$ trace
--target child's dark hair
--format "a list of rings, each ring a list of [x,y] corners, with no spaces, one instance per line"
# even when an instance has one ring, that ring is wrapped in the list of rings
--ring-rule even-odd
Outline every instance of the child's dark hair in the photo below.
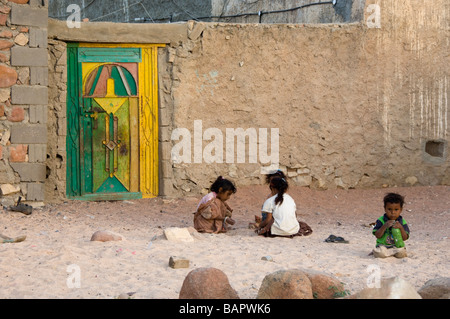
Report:
[[[384,204],[384,207],[386,207],[387,203],[399,203],[401,208],[403,208],[404,200],[404,196],[400,195],[396,193],[387,193],[384,198],[383,200]]]
[[[270,187],[275,189],[279,192],[277,192],[277,196],[275,199],[275,204],[282,204],[283,202],[283,194],[287,191],[288,187],[288,184],[285,178],[275,177],[271,180],[270,185]]]
[[[278,168],[278,170],[272,173],[266,175],[266,183],[269,184],[270,184],[272,178],[277,177],[286,179],[286,177],[284,173],[280,170]]]
[[[225,179],[221,176],[219,176],[213,183],[210,188],[211,191],[217,193],[219,193],[219,190],[222,189],[222,191],[232,191],[232,193],[236,193],[237,190],[234,184],[230,181],[226,179]]]

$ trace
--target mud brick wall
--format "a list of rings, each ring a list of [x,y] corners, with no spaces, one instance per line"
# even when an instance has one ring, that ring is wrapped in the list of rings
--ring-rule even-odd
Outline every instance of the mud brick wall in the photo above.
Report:
[[[45,200],[45,189],[44,185],[47,175],[46,161],[47,157],[48,58],[47,48],[48,0],[0,0],[0,172],[1,204],[5,206],[14,204],[20,195],[24,201],[41,202]]]
[[[67,61],[66,44],[65,42],[49,39],[48,45],[49,57],[49,93],[48,91],[49,99],[48,109],[51,115],[48,118],[47,170],[47,178],[45,190],[46,194],[46,202],[55,202],[65,198],[66,190],[66,137],[67,133],[66,108],[67,76]]]
[[[408,0],[366,0],[366,17],[360,23],[338,24],[248,24],[204,23],[202,31],[181,44],[169,48],[167,77],[160,68],[162,87],[169,91],[160,91],[161,104],[173,105],[173,128],[187,128],[193,136],[195,120],[201,120],[203,129],[216,128],[225,136],[227,128],[280,128],[280,168],[287,173],[291,185],[320,189],[341,189],[427,185],[448,185],[450,181],[450,157],[448,153],[450,108],[448,102],[450,88],[448,63],[449,41],[448,17],[450,12],[450,2],[446,0]],[[173,184],[165,183],[164,193],[177,195],[204,192],[217,175],[231,177],[239,186],[263,183],[263,178],[258,165],[248,163],[196,163],[192,160],[188,163],[173,164],[165,171],[172,172]],[[369,26],[368,22],[373,14],[369,6],[378,6],[380,14],[380,28]],[[201,23],[195,22],[193,30],[200,28]],[[169,141],[168,149],[179,141]],[[210,141],[203,141],[204,150]]]
[[[371,11],[365,9],[366,17],[359,23],[333,24],[262,24],[202,23],[191,21],[185,24],[131,24],[83,22],[81,28],[68,29],[63,21],[49,21],[50,85],[50,103],[47,172],[46,199],[64,199],[65,171],[64,129],[66,84],[64,80],[64,42],[165,43],[158,53],[159,101],[160,195],[172,197],[204,193],[217,175],[230,177],[240,186],[265,183],[258,163],[194,163],[173,163],[170,150],[179,142],[170,136],[176,128],[185,128],[194,135],[194,121],[202,121],[203,132],[209,128],[217,128],[225,137],[227,128],[280,128],[280,167],[288,174],[291,185],[322,189],[430,185],[450,185],[450,161],[448,141],[450,136],[449,115],[448,20],[450,5],[449,0],[366,0],[366,7],[378,4],[381,14],[381,28],[368,27]],[[203,148],[210,142],[203,139]]]

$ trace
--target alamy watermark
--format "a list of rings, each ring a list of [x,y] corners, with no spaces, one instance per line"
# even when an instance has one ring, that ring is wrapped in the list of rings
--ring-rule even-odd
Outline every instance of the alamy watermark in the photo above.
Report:
[[[261,173],[266,173],[271,170],[278,169],[279,165],[279,128],[248,128],[244,130],[243,128],[225,128],[225,137],[223,131],[217,128],[208,128],[204,130],[202,120],[194,120],[193,135],[188,128],[177,128],[172,131],[171,141],[179,141],[172,147],[171,154],[172,163],[235,163],[242,163],[261,164]],[[204,141],[209,142],[203,147]],[[269,129],[270,131],[270,144],[269,141]],[[224,153],[224,143],[225,145],[225,156]]]
[[[66,20],[66,24],[68,28],[80,28],[81,26],[81,9],[79,5],[75,4],[71,4],[67,7],[66,12],[70,14]]]
[[[381,288],[381,269],[379,265],[375,264],[369,264],[366,269],[366,272],[368,275],[366,279],[366,288]],[[79,265],[75,264],[71,264],[67,266],[66,271],[69,274],[66,280],[66,284],[69,289],[81,288],[81,269]]]
[[[69,274],[66,280],[66,284],[68,288],[72,289],[73,288],[81,288],[81,271],[80,267],[76,264],[71,264],[67,266],[66,270]]]
[[[381,269],[379,265],[375,264],[371,264],[367,266],[366,271],[369,275],[366,280],[366,284],[368,288],[380,288],[381,286]]]
[[[366,9],[366,12],[370,15],[368,15],[366,20],[366,24],[368,28],[381,28],[381,9],[379,5],[377,4],[369,4]]]

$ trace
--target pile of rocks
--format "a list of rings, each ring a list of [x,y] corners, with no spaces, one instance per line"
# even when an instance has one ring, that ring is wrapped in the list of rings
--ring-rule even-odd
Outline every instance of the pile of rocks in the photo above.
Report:
[[[367,288],[351,296],[344,288],[343,284],[337,279],[322,273],[296,269],[282,270],[266,275],[262,282],[257,295],[257,299],[332,299],[339,298],[362,299],[444,299],[450,298],[450,278],[438,278],[429,281],[418,291],[409,283],[399,277],[388,278],[381,280],[378,288]],[[237,293],[231,286],[225,273],[215,268],[199,268],[192,271],[186,276],[179,294],[179,299],[240,299]]]
[[[343,285],[340,281],[325,274],[300,270],[283,270],[267,275],[264,279],[259,290],[257,299],[330,299],[342,296],[347,293],[344,289]],[[225,273],[218,269],[214,268],[199,268],[192,271],[186,276],[179,294],[179,299],[240,299],[237,293],[231,286]]]

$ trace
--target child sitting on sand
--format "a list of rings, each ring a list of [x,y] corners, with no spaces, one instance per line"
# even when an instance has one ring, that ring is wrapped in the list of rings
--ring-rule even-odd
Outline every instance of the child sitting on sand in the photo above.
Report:
[[[272,172],[266,175],[266,183],[269,184],[269,188],[270,188],[270,184],[273,178],[284,178],[286,181],[286,175],[279,169],[277,170]],[[262,216],[255,215],[255,223],[249,223],[249,228],[259,228],[260,225],[262,221],[264,221],[267,217],[267,213],[263,211],[262,210],[261,215]],[[271,191],[267,197],[267,199],[273,196],[274,195],[272,191],[271,189]]]
[[[227,231],[227,224],[234,225],[235,221],[231,218],[232,210],[226,202],[236,191],[236,188],[232,182],[219,176],[210,188],[211,192],[203,197],[197,206],[197,210],[194,216],[194,227],[198,232],[217,233]]]
[[[373,255],[379,258],[383,258],[391,256],[394,256],[398,258],[402,258],[407,256],[405,247],[396,247],[393,234],[393,229],[400,229],[402,240],[406,241],[409,237],[410,230],[406,221],[401,215],[404,203],[404,197],[395,193],[389,193],[383,198],[385,214],[377,220],[372,232],[377,239],[376,242],[376,247],[373,251]]]
[[[275,177],[270,181],[270,187],[272,196],[265,201],[261,212],[267,213],[267,217],[261,223],[256,231],[259,235],[263,235],[267,237],[281,236],[283,237],[306,236],[312,234],[312,229],[305,223],[298,221],[296,215],[296,205],[294,199],[286,193],[289,187],[285,178]]]

